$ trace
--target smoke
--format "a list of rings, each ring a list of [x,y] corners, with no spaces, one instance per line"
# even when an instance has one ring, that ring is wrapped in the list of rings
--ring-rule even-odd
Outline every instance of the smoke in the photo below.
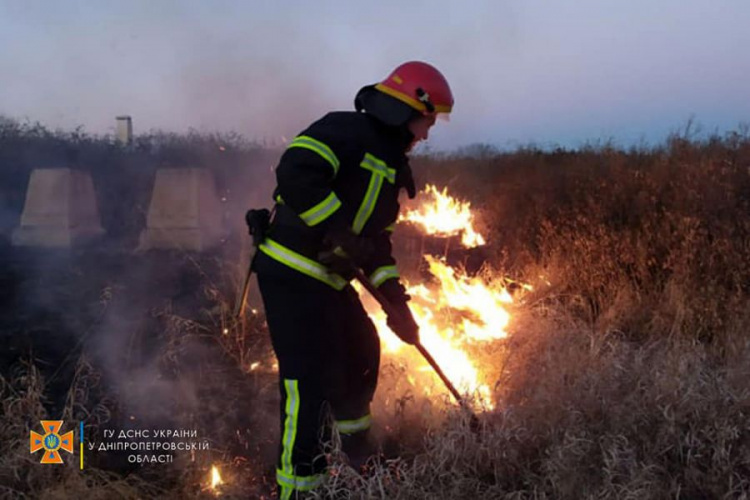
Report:
[[[126,2],[53,6],[49,11],[21,4],[2,7],[15,26],[0,35],[0,42],[7,48],[0,60],[0,73],[6,75],[0,107],[17,116],[27,116],[53,126],[73,127],[81,124],[95,132],[113,132],[115,115],[133,115],[136,135],[155,128],[183,132],[190,128],[215,131],[234,130],[252,139],[274,141],[294,135],[330,109],[352,109],[353,98],[360,86],[382,80],[398,63],[415,59],[427,60],[442,69],[453,84],[458,103],[456,120],[436,134],[433,144],[465,139],[465,127],[498,101],[488,90],[498,87],[497,69],[514,50],[517,34],[514,11],[507,4],[479,6],[471,10],[447,4],[342,5],[338,2],[271,4],[222,1],[205,4]],[[34,44],[28,44],[28,33],[35,33]]]

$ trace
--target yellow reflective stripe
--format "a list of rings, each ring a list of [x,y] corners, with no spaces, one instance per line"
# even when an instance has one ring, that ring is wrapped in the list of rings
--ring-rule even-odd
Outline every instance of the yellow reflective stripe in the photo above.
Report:
[[[298,147],[308,149],[315,152],[332,165],[334,172],[334,176],[337,175],[339,169],[340,163],[337,157],[333,152],[326,144],[309,136],[301,135],[295,138],[289,145],[288,148]]]
[[[314,226],[320,223],[333,214],[341,206],[341,202],[333,191],[324,199],[324,200],[301,214],[300,217],[308,226]]]
[[[360,164],[361,167],[372,172],[371,178],[367,190],[354,220],[352,227],[355,234],[360,234],[369,218],[374,210],[384,179],[388,180],[391,184],[395,184],[395,170],[388,167],[386,163],[369,153],[365,153],[364,157]]]
[[[292,454],[296,437],[300,403],[299,399],[298,380],[290,380],[286,379],[284,382],[286,393],[286,405],[285,412],[286,416],[285,423],[285,428],[282,442],[283,446],[282,461],[283,470],[289,472],[293,471],[292,460]]]
[[[290,500],[294,491],[294,488],[288,486],[280,485],[280,489],[279,498],[281,500]],[[277,481],[278,483],[278,479],[277,477]]]
[[[339,432],[345,434],[350,434],[366,430],[371,427],[372,418],[370,414],[368,414],[356,420],[350,420],[336,421],[336,425]]]
[[[372,173],[368,188],[353,222],[352,228],[355,234],[360,234],[369,218],[374,210],[380,190],[381,190],[383,182],[383,176],[376,172]]]
[[[284,202],[280,194],[278,194],[275,199],[275,201],[279,204],[283,205],[284,203]]]
[[[294,471],[291,460],[294,444],[296,437],[300,403],[298,387],[298,380],[284,379],[284,385],[286,393],[285,417],[284,431],[282,441],[282,447],[281,462],[283,471],[290,474]]]
[[[386,86],[381,83],[375,85],[376,89],[384,93],[403,101],[411,107],[420,111],[427,111],[426,106],[423,102],[411,97],[404,93],[390,87]],[[441,104],[433,104],[435,108],[435,113],[450,113],[452,109],[452,106]]]
[[[341,276],[330,272],[325,266],[306,257],[288,248],[269,238],[267,238],[259,245],[259,249],[268,256],[281,263],[306,275],[319,280],[327,284],[337,290],[341,290],[345,287],[347,282]]]
[[[382,283],[391,278],[399,278],[400,276],[396,266],[394,265],[389,265],[387,266],[383,266],[375,270],[369,278],[369,280],[375,287],[379,287]]]
[[[323,483],[324,475],[320,474],[309,476],[296,476],[292,474],[285,473],[284,471],[277,469],[276,474],[278,484],[283,488],[295,489],[299,491],[308,491],[313,489]]]
[[[390,184],[395,184],[395,179],[396,173],[395,169],[389,168],[385,162],[372,155],[369,153],[365,153],[365,157],[360,164],[360,166],[375,173],[378,173],[386,178]]]
[[[385,228],[385,231],[388,232],[394,232],[396,225],[395,221],[394,223],[393,223]]]

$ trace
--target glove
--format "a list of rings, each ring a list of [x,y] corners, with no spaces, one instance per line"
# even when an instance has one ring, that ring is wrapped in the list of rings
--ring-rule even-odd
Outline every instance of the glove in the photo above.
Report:
[[[339,275],[348,281],[354,278],[357,268],[353,261],[348,257],[342,254],[342,252],[337,253],[333,251],[323,251],[318,254],[318,261],[327,267],[330,271]]]
[[[399,305],[392,304],[393,311],[387,316],[387,325],[402,341],[408,344],[413,345],[419,343],[419,328],[406,302]]]
[[[408,305],[410,298],[402,284],[397,280],[393,279],[389,279],[379,287],[379,290],[388,301],[390,313],[387,318],[387,323],[390,329],[403,341],[408,344],[412,345],[419,342],[419,328]]]
[[[347,228],[330,230],[324,238],[324,245],[333,253],[341,257],[347,258],[356,264],[360,264],[367,262],[373,255],[375,251],[374,244],[370,238],[362,237],[356,235]]]

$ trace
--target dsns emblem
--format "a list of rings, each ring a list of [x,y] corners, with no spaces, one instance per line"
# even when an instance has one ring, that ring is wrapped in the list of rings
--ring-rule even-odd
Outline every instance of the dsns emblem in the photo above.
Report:
[[[62,435],[58,434],[63,424],[63,421],[42,420],[41,422],[44,434],[40,434],[33,431],[30,432],[30,451],[32,454],[40,450],[44,450],[41,461],[44,464],[62,464],[63,460],[59,452],[61,448],[69,453],[73,453],[73,430]]]

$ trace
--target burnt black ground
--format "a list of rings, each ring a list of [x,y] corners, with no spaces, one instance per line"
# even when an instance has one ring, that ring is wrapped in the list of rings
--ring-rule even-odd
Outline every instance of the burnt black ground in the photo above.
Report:
[[[148,319],[152,310],[170,301],[179,306],[175,313],[194,311],[200,305],[200,278],[193,265],[171,253],[159,252],[137,255],[101,246],[70,250],[28,248],[5,245],[0,250],[0,260],[3,264],[0,274],[0,346],[0,368],[4,376],[21,359],[32,359],[41,370],[48,384],[49,410],[53,414],[59,411],[78,355],[84,351],[96,358],[97,331],[106,323],[108,301],[115,300],[131,314],[120,317],[121,321],[133,323],[122,328],[126,332],[129,326],[137,329],[140,322]],[[144,345],[146,354],[157,346]],[[157,336],[153,336],[145,342],[156,341]]]
[[[121,250],[116,244],[104,242],[84,248],[69,250],[19,248],[0,242],[0,373],[9,380],[29,361],[38,368],[44,381],[44,404],[48,418],[60,419],[82,355],[91,365],[99,381],[88,389],[86,405],[87,412],[100,404],[107,407],[108,419],[100,427],[117,428],[196,428],[211,441],[211,456],[224,461],[239,457],[259,467],[274,460],[276,434],[275,421],[264,418],[277,412],[275,374],[245,374],[217,342],[222,330],[216,326],[218,300],[205,291],[207,283],[222,287],[221,251],[207,254],[168,251],[133,252]],[[119,472],[140,469],[143,476],[164,475],[164,467],[139,467],[126,463],[124,454],[94,454],[91,465]],[[195,322],[196,328],[175,326],[175,322]],[[263,338],[256,332],[252,343],[264,345]],[[83,413],[74,409],[74,419],[85,419]],[[176,482],[180,471],[174,470]]]

